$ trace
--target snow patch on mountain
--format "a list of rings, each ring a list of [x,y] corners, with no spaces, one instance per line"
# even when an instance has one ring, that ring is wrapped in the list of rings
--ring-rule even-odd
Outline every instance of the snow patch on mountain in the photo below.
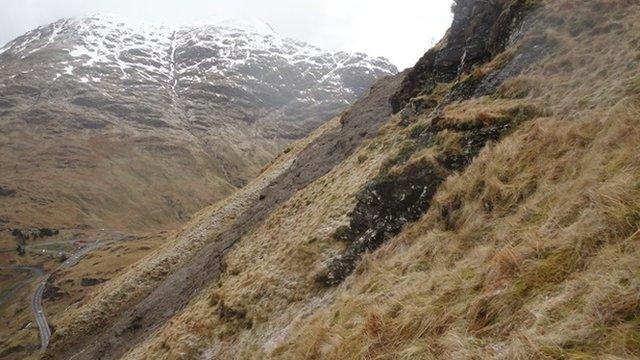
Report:
[[[108,15],[92,15],[87,17],[64,19],[37,28],[10,42],[0,57],[0,72],[15,73],[15,69],[34,71],[23,82],[32,83],[40,81],[62,83],[75,92],[87,89],[98,92],[104,99],[87,101],[80,99],[77,103],[106,104],[124,102],[128,107],[146,97],[158,101],[158,108],[152,115],[167,123],[176,123],[176,116],[184,117],[186,121],[205,120],[213,112],[228,112],[237,119],[252,124],[256,121],[284,122],[296,127],[326,119],[357,99],[380,77],[397,73],[397,69],[388,60],[360,53],[330,52],[300,41],[280,36],[268,24],[259,21],[241,22],[224,20],[212,25],[172,26],[135,22]],[[146,112],[128,109],[123,112],[143,123],[149,116]],[[119,111],[116,105],[91,105]],[[168,103],[173,114],[168,114],[161,104]]]

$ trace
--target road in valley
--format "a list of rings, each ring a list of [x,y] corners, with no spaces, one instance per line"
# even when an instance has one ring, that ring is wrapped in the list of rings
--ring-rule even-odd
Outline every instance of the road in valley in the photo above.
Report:
[[[40,281],[31,299],[31,308],[37,324],[39,328],[41,344],[41,351],[46,350],[50,339],[51,333],[42,304],[42,299],[47,281],[51,275],[47,273]],[[72,255],[53,271],[52,273],[75,265],[83,256],[92,251],[101,245],[100,241],[98,240],[95,242],[88,244]]]
[[[18,291],[31,283],[35,277],[38,282],[35,290],[31,297],[30,306],[38,327],[42,351],[47,349],[51,335],[51,330],[48,323],[42,302],[45,293],[47,282],[52,274],[60,270],[73,266],[85,255],[99,247],[119,241],[125,238],[125,234],[115,231],[100,229],[101,236],[93,242],[86,242],[77,239],[65,240],[57,240],[26,245],[27,252],[33,252],[41,254],[47,254],[55,256],[68,256],[65,261],[48,274],[44,273],[43,269],[36,267],[15,265],[4,267],[0,266],[0,270],[23,271],[31,271],[35,275],[30,278],[14,285],[0,295],[0,305]],[[65,245],[65,243],[78,249],[74,252],[45,248],[51,245]],[[17,251],[13,248],[11,249],[0,249],[1,252]],[[82,248],[77,248],[78,244]]]
[[[31,302],[31,308],[35,318],[37,324],[39,329],[41,342],[41,351],[44,351],[48,345],[51,333],[50,329],[47,322],[42,305],[42,299],[44,291],[49,275],[47,275],[40,281],[32,297]]]

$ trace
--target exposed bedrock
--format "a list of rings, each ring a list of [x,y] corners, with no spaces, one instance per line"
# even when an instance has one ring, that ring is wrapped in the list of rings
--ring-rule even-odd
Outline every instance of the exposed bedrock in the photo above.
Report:
[[[432,146],[434,137],[443,130],[460,132],[459,151],[442,151],[432,160],[422,160],[407,164],[400,173],[382,173],[375,179],[367,183],[358,195],[358,201],[352,213],[349,227],[339,228],[334,238],[347,242],[347,246],[344,252],[329,260],[325,270],[318,275],[317,281],[326,286],[337,285],[353,272],[362,254],[377,249],[388,239],[398,234],[406,223],[416,221],[427,211],[440,184],[453,172],[463,170],[482,149],[488,141],[497,141],[513,127],[513,121],[505,120],[490,125],[465,128],[442,125],[436,120],[418,136],[417,145],[413,151]]]
[[[410,71],[405,78],[399,91],[392,97],[391,102],[394,113],[400,111],[408,103],[410,99],[422,93],[430,93],[438,82],[450,82],[460,75],[471,70],[474,66],[488,61],[503,51],[508,45],[512,44],[522,36],[523,32],[521,28],[526,23],[525,18],[527,14],[534,6],[534,2],[525,0],[499,1],[457,0],[454,6],[454,17],[452,25],[442,41],[426,53]]]

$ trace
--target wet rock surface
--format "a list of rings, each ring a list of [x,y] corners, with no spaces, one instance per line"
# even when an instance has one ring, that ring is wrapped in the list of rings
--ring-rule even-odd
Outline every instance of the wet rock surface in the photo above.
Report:
[[[483,77],[474,90],[472,96],[477,97],[493,94],[504,81],[520,74],[528,67],[534,64],[550,54],[554,47],[554,43],[544,37],[538,37],[521,45],[504,65]]]
[[[322,273],[317,280],[328,286],[337,285],[353,271],[362,253],[375,250],[388,238],[398,233],[405,223],[417,220],[427,208],[438,186],[445,179],[439,167],[428,164],[415,164],[400,174],[383,176],[368,183],[358,196],[358,202],[352,214],[349,228],[341,235],[341,239],[348,242],[347,249],[328,263],[326,273]]]
[[[494,94],[498,89],[507,79],[512,78],[520,74],[530,66],[534,64],[550,54],[554,47],[554,43],[545,37],[541,36],[532,39],[519,46],[511,56],[500,66],[487,74],[478,75],[473,73],[467,78],[455,84],[440,106],[456,101],[460,101],[467,100],[474,97],[479,97]]]
[[[453,8],[454,16],[452,25],[444,40],[437,46],[427,52],[410,71],[406,77],[400,90],[393,96],[391,101],[394,112],[400,111],[408,103],[410,99],[424,93],[430,93],[439,82],[450,82],[460,75],[470,71],[476,65],[486,62],[504,50],[506,46],[516,40],[526,15],[534,7],[530,1],[522,0],[516,0],[505,2],[469,0],[457,0]],[[466,83],[459,91],[463,94],[472,94],[479,83]]]
[[[400,232],[405,224],[418,220],[429,208],[432,199],[438,188],[451,173],[462,170],[467,167],[489,141],[497,141],[511,129],[519,119],[516,116],[497,120],[489,125],[451,125],[441,118],[435,118],[429,126],[416,136],[417,146],[412,148],[414,152],[421,148],[433,146],[433,139],[440,132],[445,130],[460,133],[459,151],[441,151],[435,158],[435,162],[423,160],[406,165],[400,173],[384,173],[368,183],[357,197],[358,201],[352,213],[349,227],[339,229],[334,238],[348,243],[344,252],[329,260],[324,270],[317,275],[316,281],[325,286],[334,286],[339,284],[354,271],[362,254],[376,250],[387,240]],[[410,157],[405,154],[404,162]]]

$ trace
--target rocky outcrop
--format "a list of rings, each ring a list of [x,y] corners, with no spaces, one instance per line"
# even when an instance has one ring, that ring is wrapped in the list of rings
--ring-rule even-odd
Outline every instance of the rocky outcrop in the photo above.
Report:
[[[94,286],[106,281],[105,279],[89,278],[82,278],[80,284],[82,286]]]
[[[319,275],[317,280],[327,286],[337,285],[345,279],[354,269],[360,257],[364,252],[376,250],[386,240],[391,236],[397,234],[406,222],[417,220],[427,207],[438,186],[442,182],[443,174],[439,168],[430,164],[414,164],[400,174],[381,177],[368,183],[358,196],[358,202],[352,214],[350,225],[347,229],[341,229],[340,239],[347,242],[347,248],[343,253],[330,260],[327,266],[327,270]]]
[[[429,116],[429,125],[423,128],[418,126],[412,128],[409,141],[404,144],[395,158],[390,159],[377,178],[369,182],[359,194],[357,203],[352,213],[349,226],[340,228],[333,237],[348,244],[342,253],[327,261],[326,268],[315,277],[317,281],[326,286],[337,285],[353,272],[362,254],[377,249],[388,239],[398,234],[406,223],[418,220],[429,207],[431,200],[439,186],[450,174],[464,170],[489,141],[496,141],[519,123],[536,115],[536,109],[520,108],[496,118],[478,119],[474,122],[458,123],[441,117],[438,109],[449,103],[493,93],[504,80],[521,72],[528,66],[549,53],[553,45],[544,38],[534,38],[514,51],[515,55],[488,74],[461,76],[468,73],[476,66],[485,64],[522,36],[526,16],[536,2],[515,0],[506,2],[501,1],[460,0],[455,2],[453,24],[444,39],[434,48],[428,51],[406,75],[399,90],[392,96],[390,102],[394,112],[402,111],[400,124],[406,126],[418,117]],[[456,147],[443,149],[436,148],[435,140],[442,131],[457,134],[459,139]],[[433,159],[408,162],[414,152],[433,146],[437,153]],[[451,83],[450,90],[440,98],[433,93],[438,83]],[[400,169],[394,172],[387,171],[394,166]]]
[[[434,89],[437,83],[453,81],[458,76],[471,70],[477,65],[486,62],[504,50],[507,45],[515,42],[518,36],[522,34],[519,30],[527,14],[535,5],[535,1],[521,0],[499,1],[457,0],[453,6],[454,16],[452,25],[444,39],[435,47],[427,52],[410,71],[405,78],[401,89],[392,97],[391,101],[394,112],[400,111],[413,97],[430,92]]]
[[[59,299],[66,294],[64,293],[63,293],[59,287],[52,285],[48,282],[43,292],[42,298],[46,300],[53,301],[55,301]]]
[[[9,188],[0,186],[0,197],[6,197],[13,196],[16,194],[16,190]]]
[[[18,229],[18,228],[12,230],[12,234],[18,242],[25,241],[29,239],[35,239],[54,236],[59,234],[59,230],[45,227],[41,228],[34,228],[27,230]]]
[[[433,147],[436,136],[443,131],[459,133],[458,149],[440,151],[433,161],[423,159],[403,166],[400,172],[386,172],[387,168],[375,179],[369,182],[358,195],[358,201],[352,213],[349,227],[340,228],[334,237],[347,243],[346,251],[328,261],[326,269],[317,276],[316,280],[327,287],[337,285],[353,272],[362,253],[374,251],[390,238],[398,234],[405,224],[418,220],[429,207],[432,199],[440,184],[453,172],[463,170],[489,141],[497,141],[517,123],[534,114],[495,119],[487,124],[472,126],[460,126],[448,124],[446,120],[437,118],[424,130],[415,134],[415,143],[399,154],[399,158],[391,160],[394,166],[399,165],[407,161],[412,153],[428,147]]]

